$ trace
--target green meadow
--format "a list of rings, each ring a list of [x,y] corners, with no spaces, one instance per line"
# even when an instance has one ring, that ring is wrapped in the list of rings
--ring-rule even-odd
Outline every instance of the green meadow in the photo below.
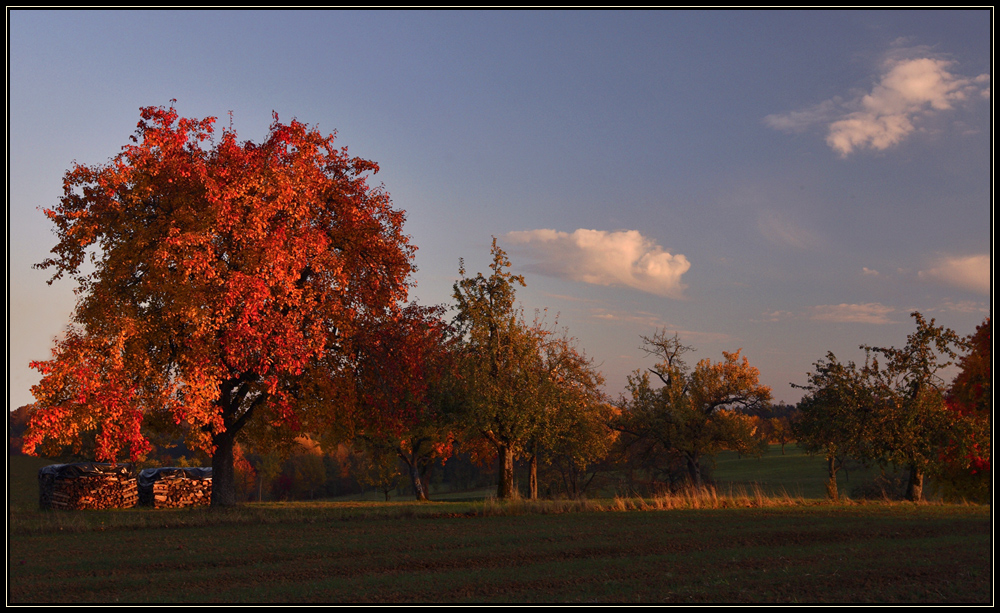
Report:
[[[761,488],[765,493],[772,496],[785,495],[810,499],[822,499],[826,497],[827,466],[824,457],[809,455],[794,444],[786,444],[783,454],[780,445],[773,444],[767,453],[757,458],[738,456],[735,452],[723,451],[715,459],[715,465],[712,474],[720,493],[743,489]],[[882,482],[883,471],[879,467],[850,466],[838,471],[837,477],[839,494],[851,497],[851,491],[878,489],[877,485]],[[894,475],[890,469],[885,476],[890,479]]]

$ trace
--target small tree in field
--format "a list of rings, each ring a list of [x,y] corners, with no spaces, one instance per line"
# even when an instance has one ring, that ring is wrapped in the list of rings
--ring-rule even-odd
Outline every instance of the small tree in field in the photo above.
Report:
[[[787,418],[779,417],[771,417],[766,419],[765,426],[769,442],[780,444],[781,454],[785,455],[785,446],[793,440],[793,436],[790,422]]]
[[[799,405],[801,415],[796,430],[800,443],[809,450],[824,452],[829,460],[831,497],[836,498],[835,470],[846,457],[892,465],[908,471],[906,497],[914,502],[922,499],[925,475],[938,471],[949,440],[954,438],[958,424],[946,408],[944,383],[939,374],[957,356],[956,349],[965,347],[965,341],[949,329],[934,325],[934,320],[926,321],[919,312],[913,312],[917,330],[908,336],[904,348],[861,346],[866,352],[866,362],[860,369],[852,363],[840,364],[831,352],[826,361],[819,361],[805,388],[808,392]]]
[[[373,487],[383,494],[386,502],[390,500],[390,492],[400,484],[399,458],[397,450],[390,446],[379,447],[378,445],[369,443],[364,446],[364,450],[359,467],[357,478],[360,484]]]
[[[603,377],[590,360],[577,348],[573,339],[565,334],[559,338],[551,334],[543,344],[541,364],[543,379],[540,389],[541,407],[535,418],[535,427],[526,446],[529,463],[529,495],[532,500],[538,498],[538,465],[540,460],[558,467],[567,495],[581,496],[589,482],[582,482],[588,466],[603,459],[608,453],[615,439],[615,432],[608,427],[611,408],[600,388],[604,381]]]
[[[714,363],[707,358],[701,361],[689,372],[682,355],[692,349],[681,344],[677,336],[669,337],[664,331],[643,339],[645,352],[661,360],[651,371],[664,385],[654,389],[648,373],[637,372],[629,377],[629,397],[621,400],[622,413],[617,428],[640,439],[654,441],[665,450],[681,457],[686,465],[690,484],[697,488],[703,485],[702,458],[714,456],[721,449],[730,449],[749,455],[759,454],[763,449],[762,440],[756,437],[750,422],[735,410],[758,411],[771,400],[770,388],[759,383],[759,370],[750,366],[746,357],[741,358],[740,351],[733,353],[723,352],[723,361]]]
[[[379,167],[334,147],[334,139],[296,121],[283,125],[276,117],[263,143],[240,142],[231,128],[214,140],[213,119],[181,119],[174,108],[143,108],[133,143],[104,166],[75,165],[66,175],[60,204],[44,211],[55,225],[59,241],[41,267],[76,279],[80,298],[73,316],[74,327],[55,345],[53,360],[33,364],[44,376],[33,390],[38,406],[24,444],[27,453],[79,446],[82,434],[96,432],[96,460],[138,459],[150,448],[144,427],[182,427],[189,443],[212,454],[214,506],[235,504],[233,448],[240,431],[293,434],[309,426],[321,431],[353,394],[353,345],[357,332],[395,314],[406,297],[413,250],[402,230],[404,212],[394,209],[386,192],[368,186],[365,176]]]
[[[515,284],[524,285],[523,277],[508,273],[511,263],[494,238],[491,252],[493,257],[488,278],[481,273],[471,279],[465,276],[464,263],[460,268],[461,280],[454,285],[457,312],[455,324],[463,340],[459,369],[463,391],[462,421],[470,431],[482,437],[495,449],[499,462],[497,497],[503,499],[514,496],[514,458],[524,450],[538,424],[543,405],[543,386],[545,379],[541,353],[547,332],[526,323],[520,310],[514,306]]]
[[[956,349],[964,348],[964,340],[951,330],[935,324],[934,318],[927,322],[919,312],[912,312],[918,329],[907,337],[907,343],[902,349],[864,346],[869,358],[865,369],[879,417],[874,435],[876,457],[910,471],[906,494],[908,500],[917,501],[922,499],[925,474],[939,463],[940,454],[952,421],[945,408],[945,383],[938,374],[957,357]]]
[[[441,319],[444,307],[422,307],[411,303],[397,316],[364,333],[358,346],[357,373],[357,401],[351,418],[354,426],[355,442],[382,466],[390,464],[382,457],[388,450],[404,463],[417,500],[427,500],[429,495],[424,483],[426,472],[436,459],[447,460],[453,450],[453,418],[455,388],[456,344],[452,329]]]
[[[800,446],[810,453],[822,454],[826,457],[828,478],[826,487],[828,498],[838,500],[837,473],[849,458],[865,459],[871,457],[874,433],[878,419],[877,406],[863,374],[853,362],[841,363],[833,353],[828,353],[826,360],[816,362],[814,372],[809,374],[809,383],[804,386],[792,386],[804,389],[808,392],[799,403],[799,417],[794,426],[794,432]]]

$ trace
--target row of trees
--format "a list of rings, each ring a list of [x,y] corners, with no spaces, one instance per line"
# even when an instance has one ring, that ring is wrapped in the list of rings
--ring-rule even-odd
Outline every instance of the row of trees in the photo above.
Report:
[[[489,274],[467,277],[463,266],[454,289],[456,315],[449,325],[445,308],[408,305],[376,327],[362,330],[355,342],[353,387],[334,422],[315,439],[298,436],[294,445],[266,426],[252,436],[245,430],[242,447],[234,447],[236,498],[263,497],[265,484],[271,496],[314,494],[332,488],[324,468],[335,457],[322,451],[319,443],[343,456],[344,440],[357,450],[349,456],[351,478],[389,493],[398,486],[398,464],[402,464],[416,499],[427,499],[428,470],[463,450],[481,465],[497,463],[497,497],[515,495],[515,458],[527,465],[529,496],[538,497],[540,466],[548,472],[551,493],[553,476],[559,479],[556,488],[572,496],[582,494],[597,474],[630,463],[657,480],[677,485],[677,462],[695,486],[703,485],[702,462],[723,448],[758,454],[765,445],[770,423],[749,415],[767,405],[770,390],[757,382],[758,374],[737,351],[718,363],[703,359],[690,373],[680,355],[693,350],[662,332],[644,340],[646,352],[664,360],[651,370],[665,386],[653,391],[647,372],[630,376],[631,397],[612,404],[600,391],[604,379],[567,333],[537,317],[530,324],[515,303],[517,285],[524,279],[510,272],[511,262],[494,240]],[[150,430],[147,435],[163,442],[164,431]],[[62,442],[52,437],[45,440],[50,449]]]
[[[349,437],[365,451],[386,479],[391,479],[397,457],[405,464],[415,497],[426,500],[425,472],[435,461],[444,460],[463,448],[482,464],[497,463],[497,496],[504,499],[515,495],[515,458],[524,458],[529,466],[529,496],[538,497],[538,464],[562,463],[570,471],[582,472],[588,464],[605,456],[616,434],[607,427],[611,409],[601,392],[602,376],[569,335],[537,317],[529,323],[516,303],[516,285],[524,285],[523,278],[510,272],[511,263],[494,239],[489,273],[469,276],[460,264],[460,280],[454,285],[455,317],[447,324],[443,307],[430,309],[409,305],[395,326],[384,327],[360,344],[356,396]]]
[[[368,186],[366,175],[379,167],[334,147],[334,139],[296,121],[274,122],[264,143],[240,142],[229,128],[216,143],[212,119],[181,119],[173,108],[144,107],[133,142],[106,165],[71,167],[58,206],[44,212],[55,223],[58,243],[40,267],[75,279],[80,297],[69,328],[49,360],[32,363],[44,376],[32,390],[36,400],[23,442],[25,452],[51,456],[87,450],[96,460],[143,459],[153,448],[179,441],[210,456],[214,474],[212,505],[236,504],[238,440],[260,457],[288,456],[295,438],[309,433],[329,449],[349,440],[364,455],[371,480],[385,480],[402,461],[417,499],[427,498],[426,470],[461,450],[484,465],[496,461],[498,498],[515,495],[515,459],[528,463],[530,496],[538,496],[538,466],[558,467],[570,492],[579,492],[614,445],[634,464],[701,486],[705,459],[723,449],[758,454],[768,433],[754,416],[770,403],[770,391],[740,351],[688,367],[684,358],[691,349],[662,331],[643,339],[645,352],[659,361],[651,370],[632,374],[625,396],[613,403],[602,395],[602,375],[566,332],[538,315],[530,322],[516,303],[516,287],[525,285],[494,238],[489,272],[468,276],[462,263],[451,309],[406,304],[414,249],[401,229],[405,216],[382,189]],[[933,342],[940,352],[959,340],[932,327],[903,350],[868,348],[873,357],[862,370],[829,357],[810,379],[802,433],[832,457],[876,457],[913,466],[915,492],[933,449],[906,428],[932,431],[935,424],[908,407],[936,407],[941,388],[934,376],[941,363],[919,348]],[[946,453],[963,458],[969,438],[958,437]],[[906,407],[914,425],[904,426],[888,406]]]
[[[914,311],[916,327],[903,348],[863,346],[867,357],[862,365],[840,362],[832,352],[816,363],[806,385],[795,430],[800,445],[825,456],[828,468],[828,496],[838,498],[836,474],[848,459],[894,467],[907,473],[906,498],[915,501],[922,499],[926,475],[934,475],[947,493],[970,498],[986,499],[990,483],[991,397],[991,326],[989,318],[967,339]],[[960,373],[948,387],[941,374],[963,354]]]

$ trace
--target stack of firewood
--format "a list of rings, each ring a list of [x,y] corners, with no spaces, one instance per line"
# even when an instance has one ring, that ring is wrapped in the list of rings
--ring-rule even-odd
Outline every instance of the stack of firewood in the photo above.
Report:
[[[211,499],[212,475],[211,468],[155,468],[142,471],[139,477],[139,499],[141,504],[158,508],[173,508],[209,504]]]
[[[44,509],[54,508],[68,510],[130,508],[136,505],[138,498],[137,482],[129,466],[95,463],[80,463],[47,466],[39,470],[40,506]]]

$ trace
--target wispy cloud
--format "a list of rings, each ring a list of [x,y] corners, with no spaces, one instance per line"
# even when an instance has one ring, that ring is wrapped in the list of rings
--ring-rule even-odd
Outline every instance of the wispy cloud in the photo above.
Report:
[[[681,276],[690,269],[690,263],[684,255],[670,253],[635,230],[611,232],[583,229],[568,233],[547,229],[511,232],[506,235],[506,240],[521,246],[524,253],[533,260],[526,267],[530,272],[598,285],[628,287],[652,294],[680,299],[686,286],[681,281]]]
[[[734,345],[739,341],[727,333],[713,332],[704,332],[680,329],[665,320],[658,314],[642,311],[617,311],[600,308],[591,309],[591,316],[602,321],[642,327],[650,334],[655,330],[664,330],[669,335],[678,334],[683,343],[703,344],[708,343],[721,343]]]
[[[809,316],[812,320],[845,323],[889,324],[893,322],[887,316],[896,310],[892,307],[886,306],[879,303],[820,305],[811,308]]]
[[[772,322],[778,322],[788,320],[796,317],[796,314],[790,311],[779,310],[763,313],[763,321]]]
[[[821,126],[826,129],[826,143],[843,158],[862,149],[884,150],[899,143],[917,129],[923,119],[954,108],[957,104],[977,98],[988,98],[990,94],[990,75],[985,73],[975,77],[965,77],[954,72],[955,62],[931,56],[925,49],[900,49],[883,62],[883,69],[870,91],[846,99],[834,98],[802,110],[766,116],[764,120],[767,125],[779,130],[795,132]],[[912,57],[917,51],[925,53],[922,57]]]
[[[800,249],[806,249],[816,246],[820,241],[819,236],[815,233],[799,226],[785,215],[772,210],[765,210],[758,215],[757,224],[758,229],[766,239],[775,244]]]
[[[572,302],[593,303],[598,302],[597,300],[562,294],[555,294],[547,292],[542,292],[542,295],[551,298],[564,301]]]
[[[642,311],[634,311],[628,312],[616,311],[612,311],[602,308],[591,309],[591,316],[604,321],[621,323],[636,324],[649,328],[664,328],[668,326],[661,316],[653,313]]]
[[[956,257],[948,256],[940,258],[930,269],[918,271],[918,277],[924,279],[983,294],[988,294],[990,289],[990,270],[991,260],[988,254]]]
[[[962,301],[956,302],[949,299],[945,299],[941,306],[934,309],[929,309],[930,311],[943,312],[976,313],[989,314],[989,307],[988,303],[973,301]]]
[[[862,274],[866,276],[872,276],[876,277],[880,275],[878,271],[874,269],[870,269],[866,267],[862,267]]]

